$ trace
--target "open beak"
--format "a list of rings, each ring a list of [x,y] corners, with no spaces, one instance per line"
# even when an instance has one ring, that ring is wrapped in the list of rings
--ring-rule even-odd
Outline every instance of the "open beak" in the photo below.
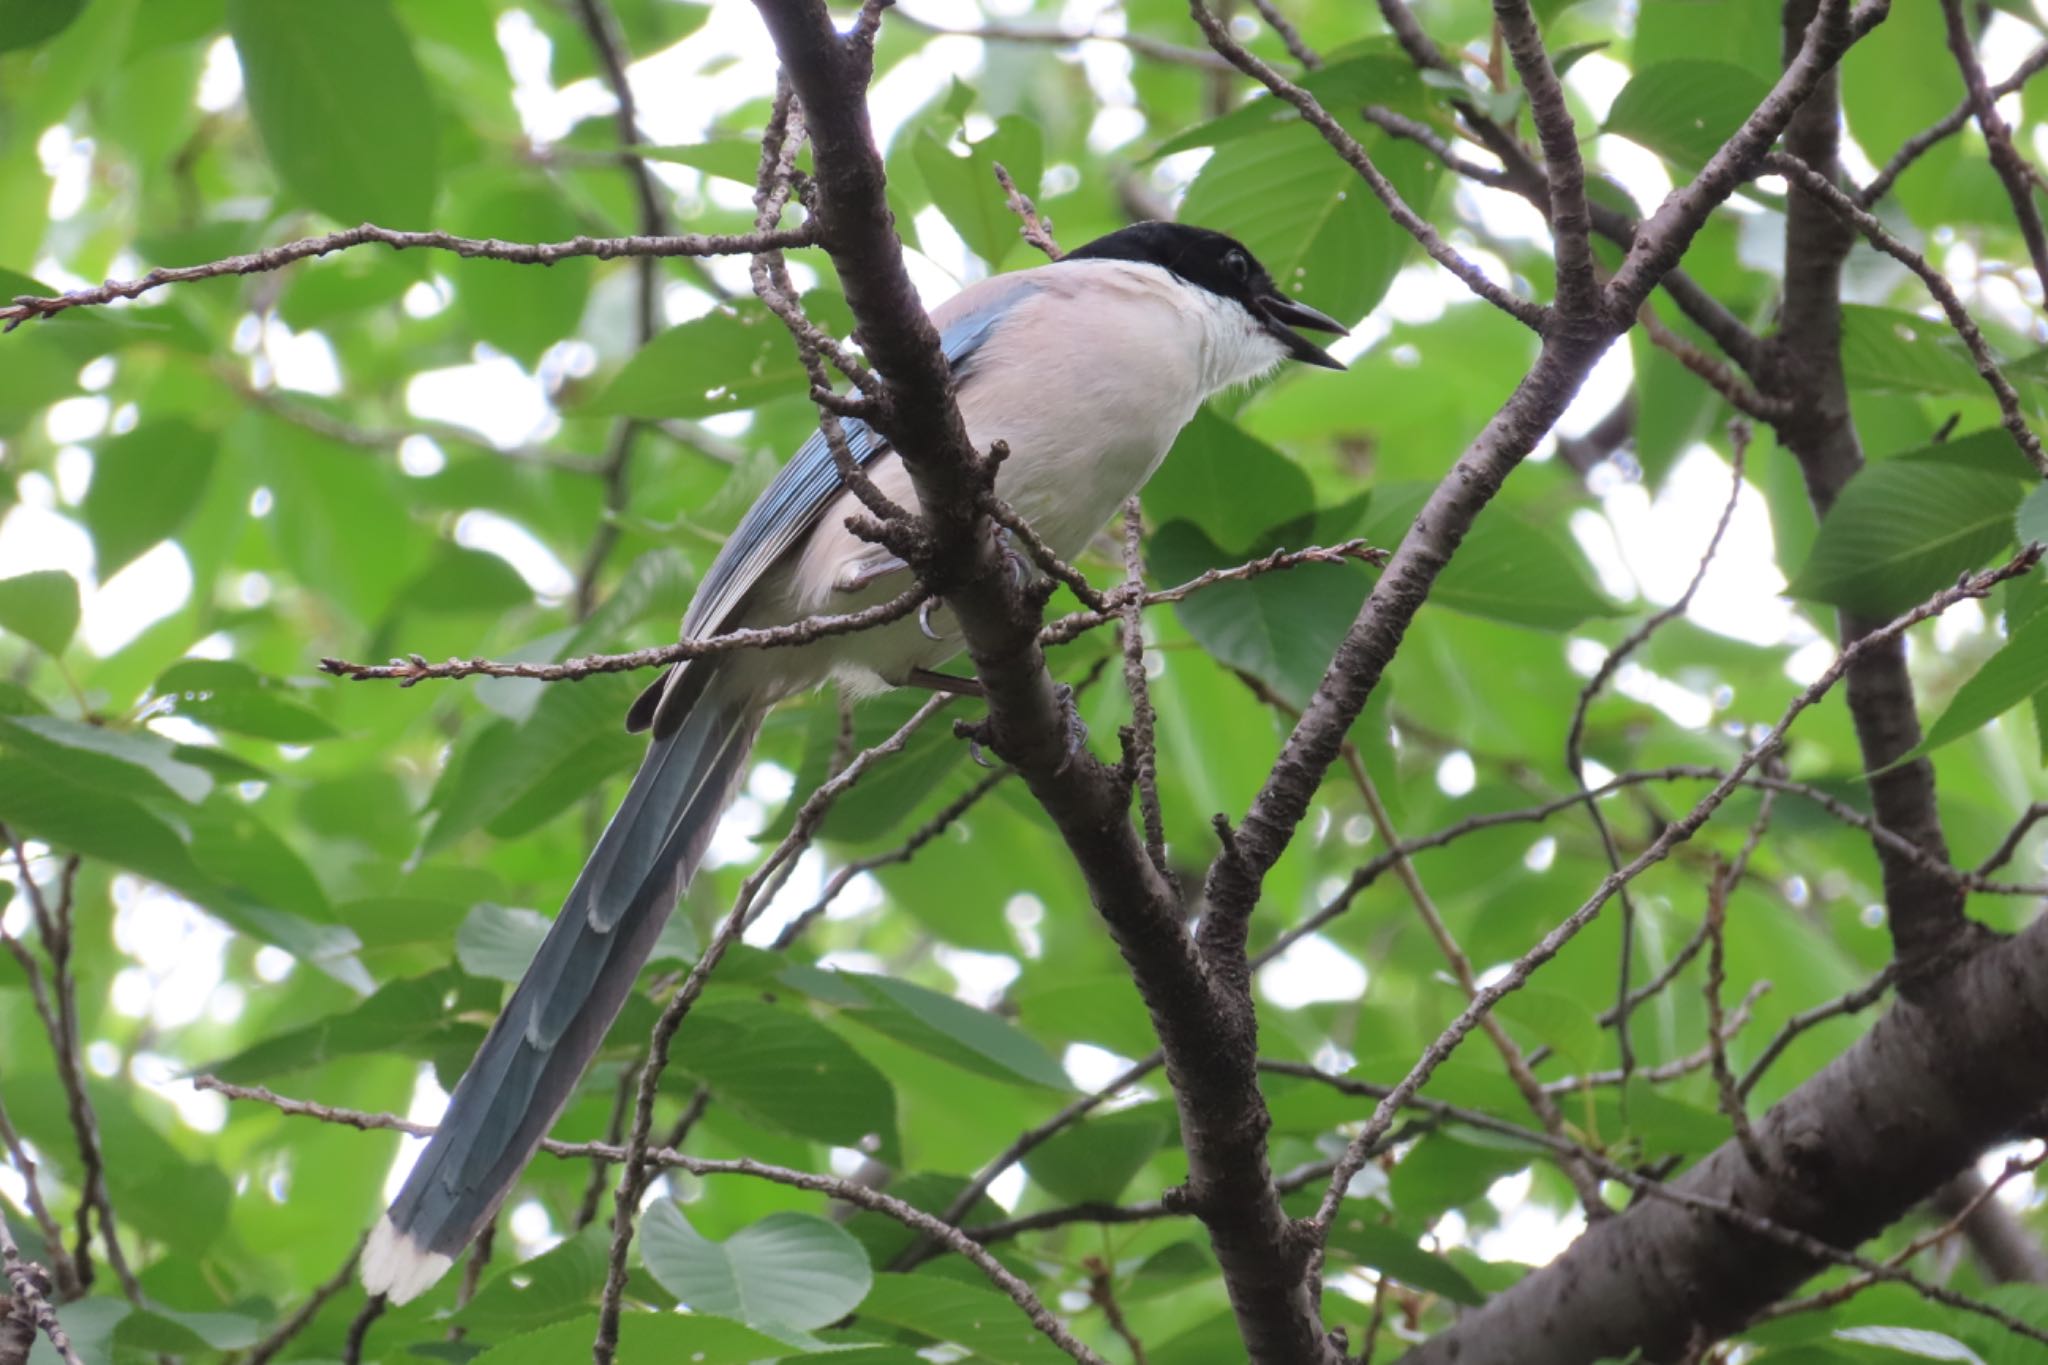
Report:
[[[1306,328],[1338,335],[1348,335],[1348,329],[1331,317],[1303,303],[1274,294],[1257,299],[1258,308],[1268,331],[1285,345],[1293,358],[1311,364],[1335,370],[1345,370],[1345,365],[1318,346],[1298,335],[1294,328]]]

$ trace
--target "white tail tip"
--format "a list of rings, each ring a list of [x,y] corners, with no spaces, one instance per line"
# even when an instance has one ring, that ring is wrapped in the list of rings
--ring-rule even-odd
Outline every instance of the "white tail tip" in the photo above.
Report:
[[[410,1301],[437,1282],[452,1264],[452,1258],[444,1254],[424,1251],[410,1236],[398,1233],[389,1216],[381,1216],[368,1240],[361,1259],[360,1276],[366,1290],[372,1294],[385,1294],[394,1306]]]

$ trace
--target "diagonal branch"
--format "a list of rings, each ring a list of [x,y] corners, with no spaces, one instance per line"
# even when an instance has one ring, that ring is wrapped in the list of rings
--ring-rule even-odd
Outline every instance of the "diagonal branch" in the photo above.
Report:
[[[2012,132],[1999,113],[1972,40],[1961,0],[1941,0],[1948,44],[1966,86],[1975,119],[1986,140],[1990,160],[2006,190],[2036,273],[2037,289],[2044,291],[2044,300],[2048,300],[2048,238],[2033,191],[2033,172],[2013,142]]]
[[[1498,285],[1450,246],[1427,220],[1419,216],[1373,162],[1368,152],[1306,89],[1289,80],[1237,42],[1202,0],[1190,0],[1191,14],[1211,44],[1242,72],[1265,85],[1276,97],[1292,105],[1350,167],[1356,171],[1387,210],[1389,216],[1436,260],[1477,295],[1536,332],[1544,332],[1550,311]]]
[[[906,557],[922,583],[947,600],[989,702],[989,720],[977,731],[1019,774],[1061,834],[1134,977],[1168,1057],[1190,1167],[1183,1205],[1202,1219],[1216,1253],[1248,1352],[1256,1365],[1337,1365],[1306,1280],[1308,1251],[1280,1203],[1265,1152],[1268,1120],[1256,1081],[1254,1028],[1247,1001],[1220,1000],[1199,964],[1172,887],[1152,862],[1132,821],[1123,773],[1070,744],[1065,708],[1046,669],[1038,633],[1041,602],[1012,577],[985,511],[994,468],[974,451],[951,395],[951,378],[934,330],[905,271],[865,104],[873,53],[866,33],[840,34],[820,0],[755,0],[807,117],[815,155],[813,219],[846,291],[863,348],[884,382],[871,421],[903,459],[920,505],[918,535]]]
[[[1541,30],[1527,0],[1494,0],[1495,19],[1523,84],[1547,166],[1549,194],[1548,216],[1552,230],[1557,271],[1557,309],[1565,319],[1594,320],[1601,304],[1590,245],[1590,220],[1585,187],[1585,170],[1579,149],[1577,132],[1561,84],[1542,41]]]

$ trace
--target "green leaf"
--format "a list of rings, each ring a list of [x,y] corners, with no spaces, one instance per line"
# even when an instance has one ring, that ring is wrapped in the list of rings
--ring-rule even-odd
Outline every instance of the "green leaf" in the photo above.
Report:
[[[689,1015],[677,1046],[677,1065],[710,1086],[719,1102],[728,1103],[754,1121],[798,1137],[853,1147],[879,1136],[884,1154],[894,1150],[896,1139],[895,1095],[887,1077],[831,1030],[805,1013],[752,1002],[699,1004]]]
[[[1719,61],[1675,60],[1640,68],[1614,101],[1603,132],[1629,138],[1687,171],[1698,170],[1731,137],[1769,92],[1769,84],[1746,68]]]
[[[1498,1016],[1527,1030],[1536,1041],[1550,1046],[1574,1066],[1583,1069],[1592,1068],[1605,1051],[1604,1036],[1596,1014],[1585,1002],[1573,996],[1538,988],[1523,988],[1502,999],[1494,1011]]]
[[[1035,197],[1043,169],[1041,132],[1035,123],[1013,114],[998,119],[996,130],[980,142],[970,144],[966,155],[956,155],[927,131],[920,131],[912,152],[935,205],[974,253],[995,269],[1021,243],[1020,226],[992,169],[1001,162],[1023,194]]]
[[[1958,690],[1946,710],[1932,726],[1914,755],[1934,750],[1971,733],[2048,686],[2048,613],[2037,614],[2015,629],[2005,643]]]
[[[1616,615],[1618,608],[1597,588],[1575,545],[1553,529],[1518,517],[1510,509],[1496,507],[1481,516],[1431,590],[1432,603],[1493,620],[1551,630],[1568,630],[1591,618]],[[1433,490],[1433,485],[1409,483],[1375,487],[1362,533],[1372,544],[1392,548],[1404,537]]]
[[[1833,1334],[1839,1340],[1883,1348],[1887,1351],[1929,1360],[1962,1363],[1966,1365],[1986,1365],[1982,1357],[1961,1342],[1945,1334],[1922,1328],[1880,1325],[1845,1327]]]
[[[902,751],[861,779],[856,798],[834,804],[821,826],[822,838],[853,844],[870,844],[887,834],[930,797],[948,775],[966,761],[965,747],[941,721],[927,724],[912,736]],[[789,800],[756,839],[765,842],[776,842],[792,828],[803,801],[827,779],[829,766],[839,741],[837,708],[828,704],[813,706],[808,713],[803,756]],[[900,689],[864,702],[854,712],[854,743],[858,749],[878,744],[895,732],[925,700],[910,689]]]
[[[1985,430],[1902,452],[1889,458],[1964,468],[1986,473],[2000,474],[2031,482],[2039,476],[2010,433],[2000,426]]]
[[[174,827],[136,800],[76,780],[71,765],[55,767],[0,751],[0,820],[41,841],[128,869],[168,886],[207,908],[237,930],[289,952],[366,995],[372,984],[352,955],[358,944],[352,932],[254,902],[246,895],[224,886],[197,864],[187,846],[191,831]]]
[[[1305,705],[1370,587],[1370,576],[1363,565],[1308,564],[1288,571],[1210,587],[1175,605],[1176,615],[1189,634],[1220,662],[1262,678],[1297,705]],[[1173,522],[1154,534],[1147,548],[1148,566],[1161,582],[1176,583],[1236,561],[1190,523]]]
[[[73,22],[84,9],[85,0],[0,0],[0,53],[35,46],[54,36]]]
[[[1416,245],[1394,222],[1358,177],[1311,128],[1296,125],[1235,140],[1216,150],[1189,188],[1180,217],[1232,235],[1247,245],[1285,290],[1348,324],[1360,319],[1376,305]],[[1426,212],[1442,169],[1425,150],[1357,123],[1352,130],[1387,177],[1418,212]]]
[[[1063,1365],[1071,1360],[1033,1327],[1008,1298],[990,1289],[929,1273],[916,1275],[879,1273],[862,1307],[862,1316],[904,1328],[937,1343],[951,1343],[968,1349],[976,1360],[1003,1365]]]
[[[853,985],[884,1007],[880,1009],[848,1009],[845,1014],[896,1040],[997,1079],[1016,1080],[1066,1092],[1073,1088],[1064,1070],[1038,1042],[999,1016],[938,992],[892,977],[842,972],[837,979]]]
[[[2048,484],[2039,484],[2031,489],[2021,503],[2015,517],[2015,525],[2018,541],[2023,545],[2038,542],[2048,543]]]
[[[625,732],[621,721],[638,687],[624,675],[606,675],[567,687],[547,686],[525,722],[496,721],[476,732],[445,770],[429,804],[435,815],[422,844],[429,854],[441,850],[461,836],[487,826],[505,836],[531,828],[595,788],[605,777],[629,767],[645,750],[644,740]]]
[[[1605,49],[1612,45],[1610,41],[1593,41],[1572,45],[1558,50],[1552,54],[1553,66],[1558,76],[1562,77],[1583,58]]]
[[[1145,514],[1157,526],[1181,519],[1194,524],[1216,545],[1250,555],[1265,535],[1287,525],[1301,522],[1314,515],[1314,494],[1307,476],[1293,462],[1205,405],[1179,435],[1167,460],[1141,492]]]
[[[398,228],[425,228],[439,188],[438,114],[406,35],[385,0],[355,0],[342,7],[319,0],[229,0],[228,21],[241,66],[249,108],[272,166],[293,194],[336,221],[351,225],[365,221]]]
[[[1478,1306],[1486,1297],[1453,1263],[1422,1248],[1415,1236],[1398,1228],[1368,1221],[1362,1208],[1359,1212],[1342,1214],[1331,1228],[1330,1242],[1332,1249],[1417,1290],[1434,1293],[1463,1306]]]
[[[497,614],[534,603],[534,593],[516,569],[498,554],[443,542],[436,549],[435,556],[403,596],[404,605],[416,611],[450,613],[473,612]]]
[[[623,1315],[619,1323],[619,1359],[630,1361],[670,1361],[698,1365],[741,1365],[778,1360],[796,1353],[791,1346],[732,1321],[704,1314],[661,1314],[634,1312]],[[474,1357],[474,1365],[556,1365],[588,1355],[597,1331],[598,1316],[593,1312],[509,1339]]]
[[[23,715],[0,721],[0,743],[53,766],[63,766],[75,779],[116,792],[172,796],[185,803],[199,803],[213,790],[213,779],[206,770],[177,759],[171,742],[148,732],[119,731],[48,716]]]
[[[170,713],[211,728],[289,744],[305,744],[332,737],[339,732],[323,717],[293,697],[296,690],[235,660],[185,659],[164,672],[152,689]]]
[[[391,982],[350,1008],[304,1026],[279,1032],[203,1069],[234,1083],[252,1083],[348,1057],[388,1053],[427,1060],[453,1039],[466,1039],[471,1047],[481,1041],[482,1030],[473,1023],[457,1020],[450,1003],[470,1009],[489,1004],[473,990],[464,1001],[462,979],[450,968],[423,976]]]
[[[2024,485],[2002,476],[1920,462],[1892,460],[1869,464],[1850,481],[1821,525],[1810,555],[1786,591],[1791,595],[1875,615],[1891,615],[1910,607],[1993,555],[2012,538],[2013,517]]]
[[[463,970],[473,976],[515,984],[523,978],[549,929],[551,921],[533,911],[480,903],[465,917],[456,937],[456,953]]]
[[[1135,1176],[1176,1131],[1171,1104],[1154,1103],[1089,1118],[1062,1131],[1032,1151],[1025,1159],[1030,1178],[1062,1201],[1116,1203]]]
[[[1331,62],[1298,81],[1328,109],[1340,110],[1371,104],[1423,120],[1434,113],[1413,62],[1398,51],[1372,52]],[[1258,96],[1226,114],[1169,138],[1151,153],[1152,160],[1203,146],[1216,146],[1299,122],[1299,114],[1292,105],[1263,92]],[[1367,40],[1391,48],[1391,40]]]
[[[582,316],[596,268],[595,260],[574,257],[543,268],[483,260],[465,262],[454,276],[457,309],[472,322],[477,337],[506,352],[531,370],[549,346],[573,334]],[[451,187],[448,230],[464,236],[531,242],[560,241],[578,236],[586,227],[556,189],[531,178],[470,177]]]
[[[492,1277],[469,1303],[453,1315],[452,1321],[498,1338],[514,1332],[527,1332],[581,1312],[595,1300],[605,1280],[608,1266],[609,1220],[600,1220],[540,1255],[509,1266]]]
[[[94,538],[96,574],[103,582],[149,547],[174,534],[198,506],[213,466],[217,439],[176,418],[151,422],[102,442],[94,451],[92,480],[83,503],[83,517]]]
[[[761,156],[760,143],[744,138],[718,138],[701,144],[648,146],[637,149],[639,155],[651,159],[689,166],[714,176],[752,187],[757,181]]]
[[[255,1344],[265,1334],[262,1321],[243,1314],[220,1312],[181,1312],[159,1307],[138,1310],[127,1315],[115,1329],[114,1339],[120,1346],[138,1351],[188,1353],[204,1351],[237,1351]]]
[[[78,586],[68,573],[58,570],[42,570],[0,580],[0,628],[26,639],[52,655],[61,654],[76,628],[80,617]]]
[[[826,1326],[858,1307],[872,1283],[873,1273],[861,1244],[839,1226],[805,1213],[779,1211],[718,1242],[699,1235],[673,1202],[663,1200],[645,1211],[640,1228],[641,1256],[653,1278],[695,1311],[718,1314],[773,1333],[786,1328],[805,1332]]]
[[[1842,360],[1845,376],[1855,389],[1885,392],[1990,397],[1966,348],[1948,325],[1899,310],[1845,304],[1842,308]]]
[[[808,391],[801,363],[785,329],[763,307],[749,300],[725,307],[665,331],[641,348],[611,382],[582,408],[591,415],[636,417],[645,419],[696,418],[758,406],[769,399]]]
[[[1534,1154],[1469,1143],[1442,1132],[1425,1138],[1396,1165],[1389,1178],[1389,1192],[1396,1209],[1407,1216],[1426,1217],[1477,1199],[1499,1178],[1531,1165]]]

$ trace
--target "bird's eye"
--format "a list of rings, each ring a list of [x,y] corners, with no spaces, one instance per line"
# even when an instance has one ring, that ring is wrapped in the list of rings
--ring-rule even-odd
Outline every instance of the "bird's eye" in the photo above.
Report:
[[[1250,267],[1247,255],[1242,251],[1234,249],[1225,254],[1224,265],[1240,281],[1248,279]]]

